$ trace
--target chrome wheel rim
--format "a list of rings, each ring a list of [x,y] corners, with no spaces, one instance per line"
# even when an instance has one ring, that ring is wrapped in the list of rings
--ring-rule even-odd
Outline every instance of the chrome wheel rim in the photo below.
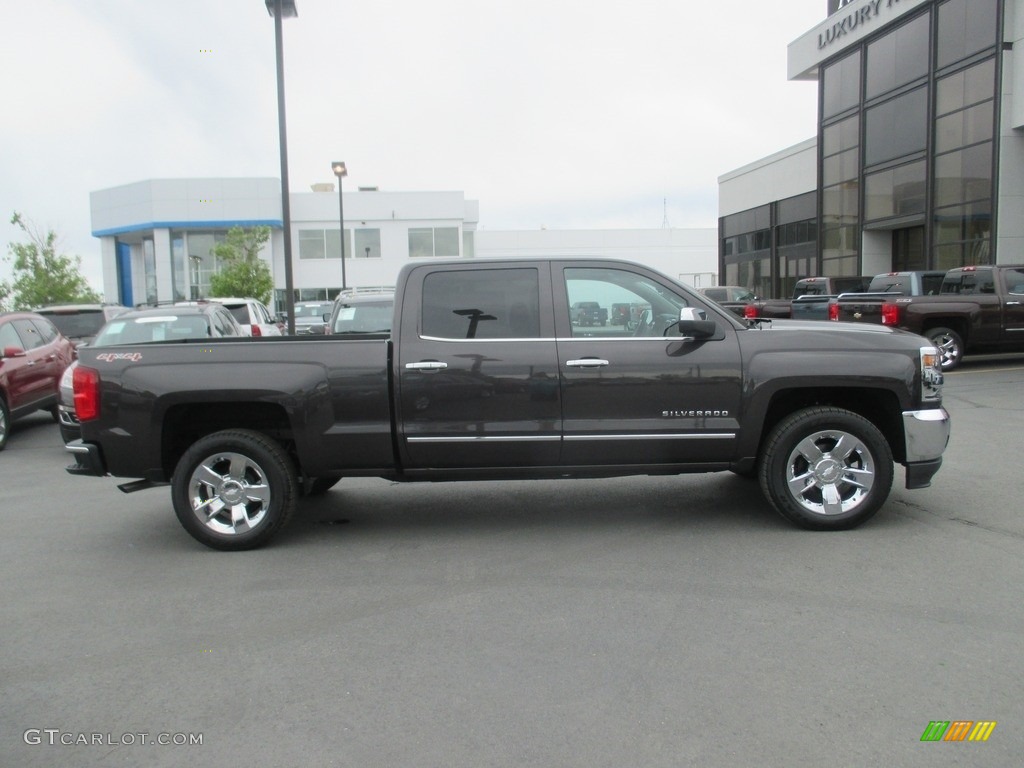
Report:
[[[792,497],[802,508],[817,515],[832,516],[844,514],[858,507],[869,494],[875,479],[875,467],[873,455],[859,438],[843,430],[822,430],[806,437],[795,446],[787,460],[787,488]]]
[[[220,452],[207,457],[192,471],[188,487],[189,501],[194,514],[203,525],[213,532],[224,535],[237,535],[246,533],[257,527],[268,514],[271,501],[270,487],[265,473],[259,465],[243,454],[231,452]]]
[[[955,339],[948,333],[934,335],[930,340],[939,350],[940,356],[941,367],[945,369],[957,363],[960,357],[960,351]]]

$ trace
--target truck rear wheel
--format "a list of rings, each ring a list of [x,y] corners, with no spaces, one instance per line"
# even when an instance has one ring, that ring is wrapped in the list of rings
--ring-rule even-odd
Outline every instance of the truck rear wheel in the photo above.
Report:
[[[179,460],[172,479],[172,501],[178,519],[189,534],[204,545],[221,550],[248,550],[264,545],[286,525],[294,511],[299,493],[296,473],[291,460],[281,446],[261,433],[249,430],[226,430],[203,437],[191,446]]]
[[[933,345],[939,349],[941,365],[943,372],[952,370],[960,364],[963,354],[964,347],[962,339],[956,331],[946,327],[936,327],[927,330],[924,335]]]
[[[886,439],[871,422],[857,414],[840,408],[818,407],[801,410],[782,420],[768,436],[759,467],[759,480],[764,495],[781,515],[799,527],[815,530],[841,530],[854,528],[872,517],[887,499],[893,480],[893,457]]]

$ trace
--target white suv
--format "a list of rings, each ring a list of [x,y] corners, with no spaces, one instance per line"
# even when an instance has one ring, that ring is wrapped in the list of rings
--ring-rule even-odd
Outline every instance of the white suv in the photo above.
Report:
[[[261,302],[253,298],[236,298],[212,297],[208,300],[222,304],[228,309],[242,327],[244,334],[250,336],[283,336],[281,328],[275,321],[268,308]]]

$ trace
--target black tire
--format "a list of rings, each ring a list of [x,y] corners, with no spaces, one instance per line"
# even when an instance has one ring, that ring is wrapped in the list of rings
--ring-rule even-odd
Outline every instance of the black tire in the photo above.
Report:
[[[936,327],[927,330],[924,335],[932,344],[938,348],[940,353],[941,367],[944,372],[950,371],[958,367],[963,357],[964,345],[961,336],[955,331],[946,327]]]
[[[894,474],[892,453],[889,444],[879,430],[865,418],[841,408],[817,407],[798,411],[783,420],[772,430],[764,444],[758,475],[762,492],[775,509],[785,518],[799,527],[812,530],[843,530],[856,527],[872,517],[886,500],[890,491]]]
[[[6,403],[2,397],[0,397],[0,452],[6,447],[11,424],[10,414]]]
[[[323,495],[341,480],[343,476],[340,474],[331,474],[308,479],[304,484],[305,495],[310,496],[316,496]]]
[[[47,409],[53,419],[54,423],[60,423],[59,409],[57,405],[55,405]]]
[[[198,541],[214,549],[235,551],[252,549],[264,545],[285,527],[293,514],[299,493],[297,476],[292,461],[279,444],[259,432],[247,430],[226,430],[203,437],[191,446],[180,459],[172,477],[172,500],[176,515],[186,531]]]

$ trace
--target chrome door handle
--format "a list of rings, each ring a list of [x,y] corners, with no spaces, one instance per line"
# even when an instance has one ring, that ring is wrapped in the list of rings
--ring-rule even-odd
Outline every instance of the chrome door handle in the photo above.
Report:
[[[610,364],[608,360],[596,358],[586,358],[582,359],[569,360],[564,364],[568,367],[602,367]]]
[[[447,368],[447,363],[436,361],[422,361],[424,362],[408,363],[404,366],[408,370],[421,370],[428,371],[439,370]]]

